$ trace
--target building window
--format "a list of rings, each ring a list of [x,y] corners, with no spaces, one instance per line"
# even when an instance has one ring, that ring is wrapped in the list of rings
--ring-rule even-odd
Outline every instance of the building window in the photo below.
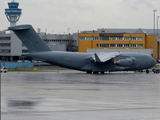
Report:
[[[136,40],[143,40],[143,37],[137,37]]]
[[[138,44],[135,46],[139,47],[143,47],[143,44]]]
[[[100,44],[100,47],[109,47],[109,44]]]
[[[117,37],[117,40],[124,40],[124,37]]]
[[[131,40],[136,40],[136,37],[131,37]]]
[[[86,37],[86,40],[93,40],[93,37]]]
[[[116,44],[110,44],[110,47],[116,47]]]
[[[117,47],[123,47],[123,44],[117,44]]]
[[[143,37],[111,37],[108,39],[113,40],[134,40],[132,41],[137,40],[143,40]]]
[[[130,44],[130,47],[136,47],[136,44]]]
[[[1,46],[3,47],[10,46],[10,43],[0,43],[0,47]]]
[[[98,37],[93,37],[93,40],[98,40]]]
[[[10,53],[10,50],[8,49],[0,49],[0,53]]]
[[[79,40],[85,40],[85,37],[79,37]]]
[[[107,36],[102,36],[104,37],[100,37],[100,40],[109,40],[109,37]]]
[[[98,37],[79,37],[79,40],[98,40]]]
[[[10,40],[10,37],[0,37],[0,40]]]
[[[131,37],[124,37],[124,40],[131,40]]]
[[[99,47],[99,44],[96,44],[96,47]]]
[[[143,47],[143,44],[110,44],[110,47],[127,47],[125,48],[130,47]]]
[[[124,44],[124,47],[129,47],[129,44]]]
[[[117,40],[117,38],[115,37],[110,37],[110,40]]]

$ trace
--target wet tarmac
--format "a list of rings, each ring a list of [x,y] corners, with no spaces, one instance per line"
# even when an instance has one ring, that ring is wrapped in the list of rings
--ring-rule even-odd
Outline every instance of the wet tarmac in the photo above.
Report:
[[[125,73],[121,72],[115,73],[107,73],[103,75],[94,75],[86,74],[82,72],[70,70],[63,70],[58,72],[55,71],[51,72],[10,72],[1,74],[1,119],[4,120],[160,120],[160,74],[155,74],[137,73],[129,72]]]

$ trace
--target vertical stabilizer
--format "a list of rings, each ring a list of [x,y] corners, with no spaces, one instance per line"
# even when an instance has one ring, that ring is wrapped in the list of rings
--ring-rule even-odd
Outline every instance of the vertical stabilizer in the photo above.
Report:
[[[31,52],[46,51],[51,51],[51,50],[44,41],[35,31],[31,25],[16,25],[18,26],[9,27],[8,29],[13,31],[18,37],[22,42],[28,49]]]

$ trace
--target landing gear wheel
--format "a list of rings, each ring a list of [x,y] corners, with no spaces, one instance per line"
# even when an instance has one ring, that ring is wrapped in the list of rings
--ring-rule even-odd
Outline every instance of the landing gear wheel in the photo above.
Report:
[[[149,72],[148,68],[146,71],[147,75]]]
[[[93,74],[98,74],[100,72],[93,72]]]
[[[86,71],[87,74],[92,74],[92,71]]]
[[[102,74],[104,74],[104,71],[99,72]]]

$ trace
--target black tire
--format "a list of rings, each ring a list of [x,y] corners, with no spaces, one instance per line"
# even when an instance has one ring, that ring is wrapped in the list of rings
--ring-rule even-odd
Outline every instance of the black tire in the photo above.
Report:
[[[99,72],[102,74],[104,74],[104,71]]]
[[[148,68],[146,71],[147,75],[149,72]]]
[[[87,74],[92,74],[92,71],[86,71]]]
[[[93,74],[98,74],[100,72],[93,72]]]

